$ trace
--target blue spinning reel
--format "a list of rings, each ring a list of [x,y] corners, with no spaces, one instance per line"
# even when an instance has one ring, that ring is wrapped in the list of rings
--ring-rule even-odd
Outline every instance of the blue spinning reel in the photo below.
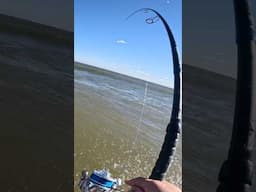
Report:
[[[79,184],[80,190],[83,192],[106,192],[121,191],[121,190],[117,188],[120,187],[122,182],[121,179],[116,179],[112,178],[110,173],[106,170],[94,170],[90,176],[89,176],[88,172],[84,171],[83,170],[82,175]]]

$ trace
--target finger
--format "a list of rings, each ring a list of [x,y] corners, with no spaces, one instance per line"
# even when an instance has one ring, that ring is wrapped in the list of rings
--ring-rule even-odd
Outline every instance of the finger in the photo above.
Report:
[[[144,192],[144,190],[138,187],[134,186],[128,191],[131,192]]]
[[[136,185],[139,186],[143,183],[145,183],[146,179],[142,177],[137,177],[139,178],[135,178],[130,180],[126,180],[125,182],[127,185],[134,186]]]
[[[143,191],[148,191],[148,190],[152,185],[151,180],[141,177],[137,177],[139,178],[132,179],[127,181],[125,181],[127,185],[134,186],[135,186],[139,188]]]

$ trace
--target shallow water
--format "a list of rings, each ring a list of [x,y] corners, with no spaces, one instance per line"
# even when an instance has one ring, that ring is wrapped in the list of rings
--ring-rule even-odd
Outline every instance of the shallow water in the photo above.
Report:
[[[168,124],[171,111],[172,93],[171,89],[122,75],[87,66],[75,65],[75,151],[74,155],[75,163],[75,190],[79,191],[77,186],[82,168],[90,172],[95,169],[108,168],[114,177],[118,177],[125,179],[140,176],[148,177],[158,156],[165,133],[166,124]],[[166,179],[180,186],[181,184],[181,139],[180,139],[175,157],[167,175]],[[147,91],[145,96],[146,83],[147,85]],[[144,111],[142,109],[144,104]]]

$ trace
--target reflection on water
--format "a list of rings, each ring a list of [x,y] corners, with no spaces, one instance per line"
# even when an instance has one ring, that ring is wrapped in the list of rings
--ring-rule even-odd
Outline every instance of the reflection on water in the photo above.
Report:
[[[166,124],[168,124],[171,111],[172,96],[172,89],[149,83],[146,98],[144,99],[146,82],[136,79],[85,65],[75,64],[75,151],[74,155],[75,161],[75,187],[79,180],[81,170],[85,168],[90,172],[95,169],[108,168],[114,177],[118,177],[125,179],[140,176],[148,177],[158,156],[165,133]],[[180,138],[174,161],[167,176],[167,180],[175,183],[181,186],[181,140]],[[140,122],[141,111],[144,103],[144,109],[142,121]]]

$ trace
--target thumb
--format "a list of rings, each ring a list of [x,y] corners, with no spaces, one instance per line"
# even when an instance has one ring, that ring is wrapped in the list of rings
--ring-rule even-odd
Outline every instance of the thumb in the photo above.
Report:
[[[134,186],[143,186],[145,184],[146,180],[146,179],[142,177],[138,177],[130,180],[126,180],[125,182],[127,185]]]
[[[131,186],[143,183],[147,180],[146,179],[142,177],[138,177],[133,179],[127,180],[125,180],[125,182],[126,184]]]
[[[139,178],[135,178],[130,180],[126,180],[125,183],[130,186],[132,187],[130,191],[128,192],[145,192],[146,179],[141,177],[137,177]]]
[[[134,186],[133,185],[129,191],[130,192],[146,192],[144,190],[138,187]]]

